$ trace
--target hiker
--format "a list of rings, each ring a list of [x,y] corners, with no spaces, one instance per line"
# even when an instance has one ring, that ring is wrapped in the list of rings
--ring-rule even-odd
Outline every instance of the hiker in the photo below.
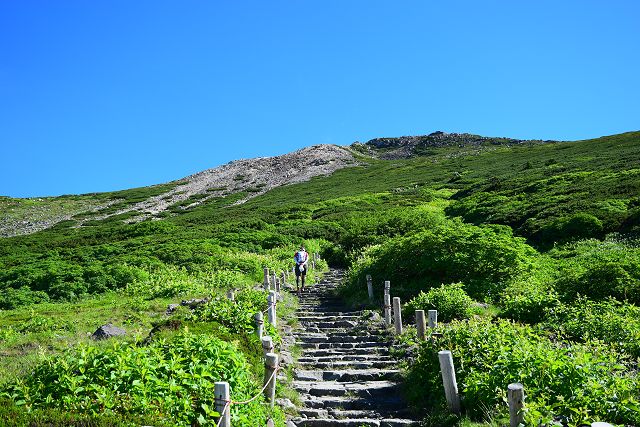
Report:
[[[301,291],[304,292],[306,274],[307,272],[307,262],[309,257],[303,245],[299,250],[295,253],[294,258],[296,263],[295,267],[296,283],[296,290],[299,295]],[[302,287],[300,291],[300,280]]]

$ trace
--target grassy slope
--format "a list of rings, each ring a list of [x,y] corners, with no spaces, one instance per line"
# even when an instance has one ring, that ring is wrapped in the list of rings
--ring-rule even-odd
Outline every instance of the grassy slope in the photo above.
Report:
[[[604,223],[603,232],[634,229],[635,199],[640,192],[637,168],[640,157],[640,132],[625,134],[585,141],[462,152],[453,148],[432,149],[427,157],[388,161],[362,158],[363,166],[340,170],[331,176],[314,178],[309,182],[278,188],[241,205],[229,206],[240,194],[219,199],[159,222],[125,225],[114,219],[99,221],[78,229],[65,224],[31,235],[0,240],[0,266],[22,278],[20,269],[50,271],[50,264],[69,263],[83,278],[88,268],[102,268],[102,275],[108,276],[112,265],[126,264],[145,273],[140,293],[131,296],[115,288],[113,292],[102,296],[84,296],[74,303],[54,302],[0,312],[0,352],[5,356],[1,365],[3,379],[20,374],[18,366],[27,367],[37,360],[39,352],[56,353],[67,346],[86,341],[86,334],[108,319],[143,334],[171,299],[205,295],[207,291],[198,277],[204,272],[219,269],[226,271],[239,270],[244,276],[214,282],[219,291],[241,280],[258,280],[261,264],[284,260],[292,247],[304,238],[325,238],[357,248],[359,244],[382,241],[391,235],[393,226],[372,231],[371,241],[356,238],[385,221],[394,222],[409,208],[419,216],[442,215],[445,211],[477,223],[493,222],[513,226],[515,231],[537,243],[538,230],[577,210],[593,214]],[[94,201],[120,200],[119,207],[139,201],[161,190],[157,187],[81,197]],[[235,266],[210,260],[234,256],[235,251],[247,252],[246,261]],[[169,296],[147,294],[158,282],[167,283]],[[79,315],[69,314],[72,307]]]

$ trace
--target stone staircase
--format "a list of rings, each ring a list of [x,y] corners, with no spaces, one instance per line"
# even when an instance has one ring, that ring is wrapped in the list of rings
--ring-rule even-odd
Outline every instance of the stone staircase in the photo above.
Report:
[[[300,327],[293,332],[297,343],[302,349],[302,355],[298,360],[293,387],[299,391],[303,405],[299,410],[299,416],[289,421],[289,425],[309,427],[342,426],[354,427],[369,426],[390,427],[416,425],[399,393],[397,362],[389,355],[388,333],[377,327],[366,327],[361,319],[361,312],[345,310],[333,292],[342,279],[343,273],[338,270],[331,270],[318,285],[312,287],[301,295],[298,313]]]

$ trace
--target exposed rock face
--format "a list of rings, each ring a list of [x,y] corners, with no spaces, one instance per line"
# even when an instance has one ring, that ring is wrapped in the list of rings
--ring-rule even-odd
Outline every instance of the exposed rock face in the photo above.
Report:
[[[175,203],[182,202],[197,195],[205,196],[183,208],[188,208],[211,198],[246,191],[250,193],[235,203],[241,204],[276,187],[306,181],[316,176],[331,174],[337,170],[357,163],[351,151],[347,148],[335,145],[314,145],[285,155],[233,161],[219,167],[206,170],[184,178],[179,185],[168,192],[148,199],[112,214],[116,215],[137,210],[142,214],[137,220],[162,212]]]
[[[375,138],[363,144],[355,142],[354,146],[364,149],[371,154],[383,159],[388,159],[407,158],[416,155],[424,154],[424,150],[431,148],[452,147],[472,147],[495,146],[499,145],[506,146],[525,144],[537,144],[551,142],[555,141],[529,140],[522,140],[509,138],[495,137],[486,137],[465,133],[448,133],[440,131],[436,131],[428,135],[416,136],[406,136],[391,138]]]
[[[96,340],[101,340],[110,338],[118,336],[122,336],[126,334],[126,332],[124,329],[114,326],[110,323],[108,323],[99,327],[93,334],[92,338]]]

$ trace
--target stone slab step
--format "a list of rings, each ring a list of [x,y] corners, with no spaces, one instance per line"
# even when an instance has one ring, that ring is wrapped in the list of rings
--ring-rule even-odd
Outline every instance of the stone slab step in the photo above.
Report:
[[[359,349],[379,347],[385,347],[384,343],[378,342],[332,342],[317,343],[311,342],[302,342],[298,341],[295,343],[304,349],[329,349],[333,348],[338,349],[354,349],[359,348]]]
[[[302,353],[303,356],[312,357],[331,356],[348,355],[377,355],[375,354],[384,355],[388,355],[389,351],[387,347],[371,347],[369,348],[357,348],[335,349],[336,348],[328,349],[304,349]]]
[[[397,411],[401,411],[406,409],[406,404],[399,395],[393,395],[391,396],[380,396],[376,399],[362,398],[355,398],[351,396],[307,396],[302,399],[302,404],[309,408],[322,409],[345,410],[376,410],[384,412]]]
[[[296,426],[303,427],[329,427],[333,426],[352,427],[393,427],[418,426],[420,423],[406,419],[380,419],[362,418],[346,419],[324,418],[317,418],[301,419],[297,418],[292,420]]]
[[[293,334],[297,342],[302,343],[349,343],[370,342],[375,341],[389,343],[385,337],[376,335],[362,335],[358,336],[340,335],[337,336],[320,333],[315,334],[307,334],[303,335],[299,334]]]
[[[296,370],[294,374],[295,379],[305,381],[330,381],[345,382],[368,381],[372,381],[395,380],[399,378],[400,371],[396,369],[347,369],[345,370]]]
[[[328,356],[303,356],[298,359],[298,361],[303,362],[321,362],[344,361],[358,362],[369,361],[390,361],[394,360],[388,355],[366,354],[357,355],[351,354],[346,354],[339,356],[334,355]]]
[[[304,369],[310,370],[317,369],[370,369],[374,368],[383,369],[391,369],[397,365],[397,362],[392,360],[382,361],[376,361],[372,360],[368,361],[339,361],[331,360],[333,361],[321,362],[316,361],[304,362],[297,362]]]
[[[391,381],[374,381],[352,382],[343,382],[327,381],[323,382],[294,380],[292,386],[301,393],[307,394],[313,396],[341,396],[350,395],[362,397],[367,397],[387,396],[396,394],[399,390],[399,385]]]

